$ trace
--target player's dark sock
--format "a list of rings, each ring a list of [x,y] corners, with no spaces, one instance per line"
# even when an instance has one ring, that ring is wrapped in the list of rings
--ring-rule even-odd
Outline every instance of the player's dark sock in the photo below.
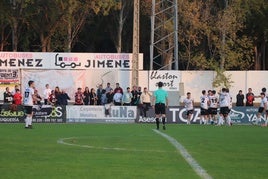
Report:
[[[166,118],[164,117],[162,117],[163,129],[164,130],[166,130],[165,124]]]
[[[159,118],[156,118],[156,122],[157,130],[159,129]]]

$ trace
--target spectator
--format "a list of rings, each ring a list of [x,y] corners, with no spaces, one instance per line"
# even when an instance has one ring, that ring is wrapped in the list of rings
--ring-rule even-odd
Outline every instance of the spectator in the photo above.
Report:
[[[143,93],[142,93],[140,98],[141,106],[142,117],[147,117],[147,114],[146,114],[149,109],[149,108],[151,105],[151,99],[152,95],[151,94],[145,86]]]
[[[13,97],[13,103],[16,105],[21,105],[22,103],[22,96],[19,89],[16,89],[16,92]]]
[[[91,88],[90,95],[89,94],[90,100],[90,105],[97,105],[97,95],[94,88]]]
[[[103,88],[102,84],[101,83],[98,87],[97,92],[97,97],[98,101],[97,99],[97,105],[101,105],[101,100]]]
[[[3,95],[4,95],[4,103],[9,104],[11,104],[13,100],[13,96],[9,89],[9,87],[6,87],[6,90]]]
[[[132,94],[132,99],[131,103],[134,107],[134,105],[138,105],[138,95],[137,86],[133,86],[133,88],[131,92]]]
[[[246,106],[253,106],[253,102],[255,99],[254,98],[254,94],[252,93],[252,89],[250,88],[249,87],[248,92],[246,95]]]
[[[83,105],[83,101],[84,95],[83,97],[82,89],[80,87],[76,90],[78,91],[75,93],[75,105]]]
[[[88,87],[85,87],[85,90],[83,94],[84,96],[84,100],[83,98],[84,105],[89,105],[90,97],[90,92]]]
[[[49,96],[51,95],[51,91],[52,91],[49,86],[49,84],[46,84],[45,87],[45,89],[43,93],[44,99],[44,104],[47,105],[48,103]]]
[[[40,95],[38,94],[38,90],[35,89],[34,92],[35,100],[33,101],[34,103],[34,105],[41,105],[41,101],[42,99]]]
[[[101,101],[101,105],[105,105],[107,103],[106,90],[104,89],[102,90]]]
[[[107,83],[107,87],[105,88],[106,92],[107,93],[108,93],[112,90],[113,90],[110,85],[110,83]]]
[[[244,106],[244,93],[243,95],[242,90],[239,90],[239,92],[236,97],[236,106]]]
[[[56,101],[55,92],[56,91],[52,90],[50,95],[49,96],[48,100],[48,104],[53,105],[53,106],[56,105]]]
[[[127,91],[123,94],[122,103],[124,106],[130,106],[131,104],[132,94],[129,87],[127,87]]]
[[[119,83],[116,83],[116,87],[114,91],[118,91],[119,92],[123,95],[123,90],[120,86]]]
[[[68,105],[68,100],[70,100],[70,99],[69,95],[64,91],[66,90],[62,90],[61,97],[60,96],[61,100],[61,105]]]
[[[113,103],[113,95],[114,97],[113,89],[110,89],[110,93],[109,91],[106,95],[108,105],[109,103]]]
[[[59,87],[57,86],[56,86],[54,91],[56,100],[56,105],[60,105],[61,101],[60,96],[61,98],[61,92]]]
[[[16,92],[16,89],[19,89],[19,87],[20,86],[16,85],[15,84],[14,89],[11,93],[13,96]]]
[[[123,96],[120,90],[116,90],[118,91],[115,91],[113,98],[114,102],[115,105],[120,106],[122,103],[122,96]]]

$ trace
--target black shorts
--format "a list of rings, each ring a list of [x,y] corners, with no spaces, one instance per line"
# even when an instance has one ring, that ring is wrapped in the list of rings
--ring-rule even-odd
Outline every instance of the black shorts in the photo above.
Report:
[[[155,114],[157,115],[162,114],[166,114],[166,107],[164,103],[156,103],[155,106]]]
[[[220,107],[220,114],[227,115],[225,114],[229,114],[230,110],[229,107]]]
[[[187,110],[187,114],[185,115],[190,116],[188,115],[193,114],[194,110],[193,109],[191,110]]]
[[[28,114],[32,114],[33,108],[33,106],[24,106],[25,113]]]
[[[201,108],[201,115],[208,115],[209,113],[208,114],[208,109]]]
[[[214,115],[218,114],[217,113],[217,108],[209,108],[209,114]]]
[[[264,109],[264,107],[259,107],[258,112],[259,113],[263,113]]]

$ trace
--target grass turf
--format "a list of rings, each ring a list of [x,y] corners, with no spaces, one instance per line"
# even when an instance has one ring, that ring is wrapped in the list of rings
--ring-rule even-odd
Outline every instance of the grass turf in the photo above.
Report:
[[[35,124],[33,130],[23,128],[23,124],[0,124],[0,178],[192,178],[199,178],[172,145],[165,139],[151,130],[155,128],[155,125],[147,124],[40,124]],[[178,140],[208,173],[214,178],[266,178],[268,174],[266,163],[268,163],[267,145],[267,135],[268,129],[254,126],[239,126],[227,127],[205,126],[193,125],[189,126],[183,125],[167,125],[168,129],[164,132]],[[60,138],[71,138],[63,141],[78,146],[70,146],[57,143]]]

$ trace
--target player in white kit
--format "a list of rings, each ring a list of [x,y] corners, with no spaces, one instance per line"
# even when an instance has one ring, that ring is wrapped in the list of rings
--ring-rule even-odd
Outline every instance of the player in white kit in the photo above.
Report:
[[[268,113],[267,108],[267,102],[268,104],[267,100],[266,95],[263,91],[261,94],[260,92],[261,103],[260,101],[260,106],[258,110],[257,117],[256,121],[251,121],[254,123],[252,124],[258,125],[261,121],[261,116],[264,111],[266,111],[266,117]]]
[[[191,97],[191,93],[189,91],[187,94],[187,98],[185,98],[183,102],[185,106],[187,113],[187,124],[190,124],[191,118],[194,111],[194,101]]]
[[[216,91],[214,90],[212,90],[210,95],[209,96],[209,110],[210,120],[211,124],[213,124],[217,122],[216,120],[218,119],[216,119],[218,104],[218,97],[216,95]]]
[[[230,110],[229,111],[230,100],[229,93],[227,93],[227,89],[226,88],[222,88],[222,90],[223,91],[219,92],[219,98],[220,114],[218,124],[219,125],[223,125],[224,123],[224,118],[226,121],[226,119],[228,115]]]
[[[24,107],[26,115],[25,124],[25,128],[28,129],[32,129],[32,119],[33,113],[32,111],[34,102],[33,102],[35,98],[34,93],[34,81],[29,81],[28,83],[29,87],[26,88],[24,94]]]
[[[200,105],[201,111],[200,124],[205,123],[203,124],[208,124],[208,105],[209,99],[207,95],[206,90],[203,90],[202,92],[202,96],[200,98]]]

